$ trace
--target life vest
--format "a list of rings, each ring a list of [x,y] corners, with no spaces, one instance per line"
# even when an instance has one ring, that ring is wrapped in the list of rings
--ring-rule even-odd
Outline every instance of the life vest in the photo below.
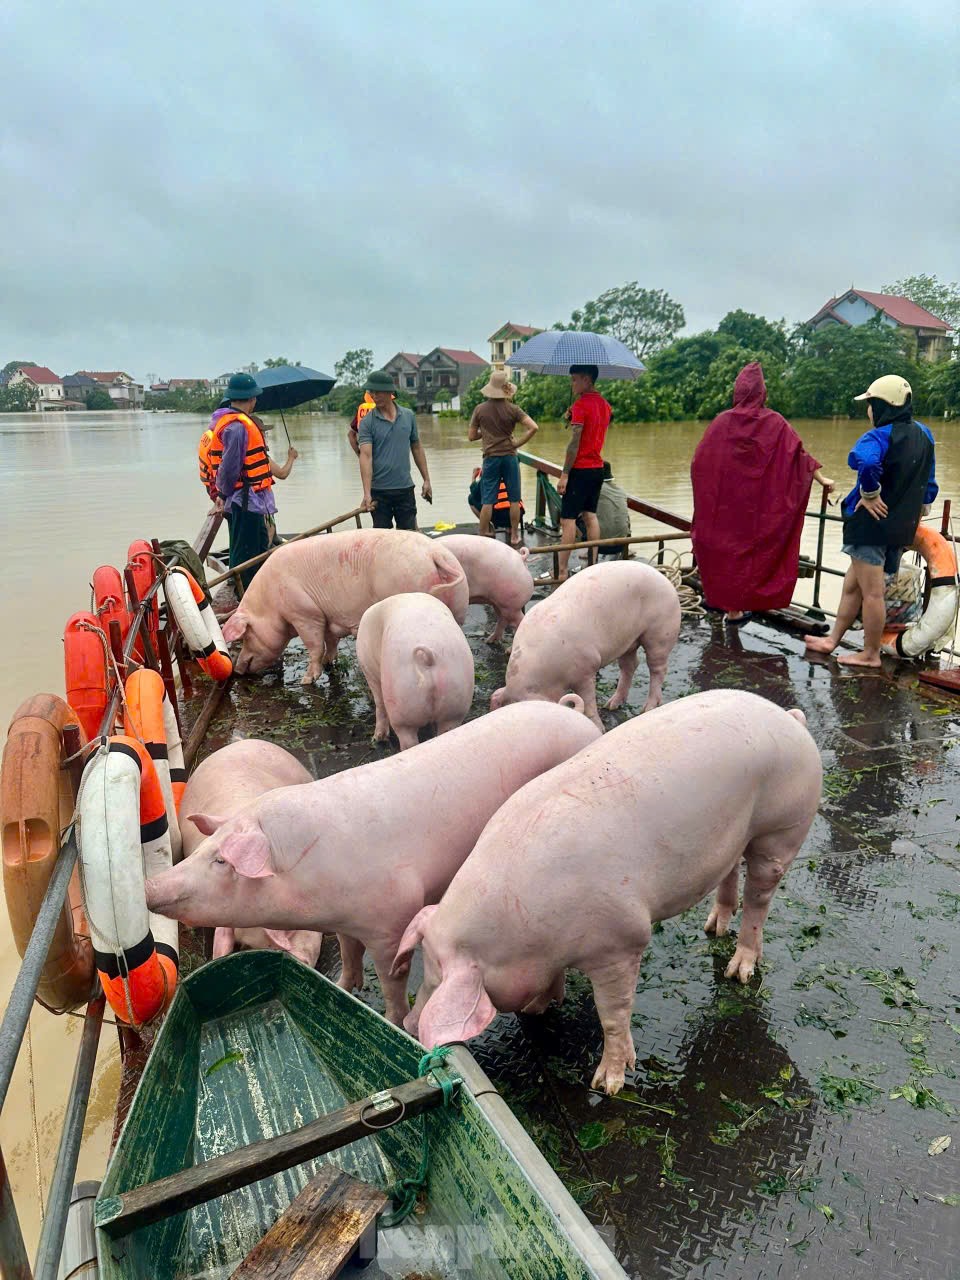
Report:
[[[365,392],[364,399],[359,406],[356,413],[356,428],[358,429],[363,419],[375,406],[374,402],[369,392]]]
[[[214,439],[214,432],[207,428],[201,436],[198,448],[198,459],[200,480],[210,497],[214,499],[218,496],[216,485],[216,469],[209,458],[209,452]]]
[[[274,485],[274,479],[270,472],[269,459],[263,435],[256,423],[244,413],[232,411],[220,417],[210,433],[212,438],[207,448],[206,458],[208,467],[212,469],[214,489],[216,493],[216,476],[223,454],[223,434],[227,427],[238,421],[244,425],[247,435],[247,443],[242,470],[234,486],[235,491],[246,489],[256,492],[268,489]]]
[[[510,503],[505,483],[501,478],[496,501],[493,506],[493,511],[499,511],[500,512],[509,511]],[[473,483],[478,483],[482,473],[481,468],[475,468],[473,475]],[[525,510],[522,500],[520,506],[521,515],[523,515]]]

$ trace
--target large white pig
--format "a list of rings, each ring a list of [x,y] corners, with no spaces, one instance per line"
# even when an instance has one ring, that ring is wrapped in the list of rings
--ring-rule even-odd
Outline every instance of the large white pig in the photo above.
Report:
[[[584,717],[558,705],[528,704],[485,716],[399,754],[307,785],[284,788],[264,795],[223,823],[209,815],[192,815],[192,821],[209,836],[190,857],[146,884],[149,909],[194,925],[257,926],[339,933],[343,958],[342,986],[349,990],[362,985],[362,955],[369,948],[383,987],[389,1017],[398,1024],[407,1012],[406,975],[391,977],[391,965],[405,928],[424,904],[437,902],[492,815],[516,789],[597,739],[598,731]]]
[[[457,558],[422,533],[396,530],[360,529],[313,537],[279,547],[260,568],[238,607],[222,629],[227,642],[244,641],[233,668],[238,674],[262,672],[278,658],[295,634],[303,641],[310,661],[302,683],[310,684],[320,675],[323,665],[333,663],[340,638],[355,633],[364,612],[374,603],[400,592],[424,591],[445,603],[460,624],[464,621],[469,600],[466,578]]]
[[[507,626],[517,628],[523,618],[523,612],[533,593],[534,585],[527,563],[528,552],[525,547],[517,550],[492,537],[452,534],[441,539],[441,544],[453,553],[460,562],[467,577],[470,603],[490,604],[497,616],[496,628],[486,637],[488,644],[501,640]]]
[[[393,727],[402,751],[418,744],[418,729],[434,724],[439,735],[461,724],[470,711],[474,689],[474,662],[470,647],[461,629],[448,608],[433,597],[421,592],[395,595],[372,606],[363,614],[357,633],[357,658],[373,697],[376,713],[375,740],[385,740]]]
[[[822,783],[821,761],[802,715],[745,692],[715,691],[689,697],[615,728],[577,756],[524,786],[497,812],[437,907],[427,906],[409,926],[397,954],[394,973],[406,974],[414,947],[422,940],[425,979],[405,1026],[426,1048],[479,1035],[499,1011],[543,1012],[551,999],[563,999],[565,969],[575,966],[591,980],[604,1038],[603,1054],[592,1085],[614,1095],[636,1063],[630,1022],[641,959],[655,922],[680,914],[716,888],[716,902],[706,922],[706,931],[725,934],[738,905],[740,862],[746,861],[743,921],[726,976],[748,982],[762,954],[762,929],[773,893],[801,846],[816,814]]]
[[[649,687],[644,712],[660,706],[669,656],[677,640],[682,620],[677,592],[662,574],[643,562],[619,561],[582,569],[524,615],[515,635],[506,672],[506,684],[491,695],[491,709],[532,698],[558,702],[570,690],[582,699],[584,713],[601,728],[596,696],[596,676],[601,667],[617,659],[621,674],[614,694],[605,705],[608,710],[618,709],[626,700],[638,662],[638,648],[643,647],[649,671]]]
[[[186,785],[181,804],[182,815],[198,812],[218,815],[223,822],[247,803],[270,790],[313,782],[313,777],[293,755],[270,741],[245,739],[230,744],[213,753],[194,769]],[[316,966],[323,940],[322,933],[304,930],[288,931],[257,928],[237,929],[224,925],[215,930],[213,958],[230,954],[239,943],[252,949],[286,949],[311,967]],[[190,856],[205,838],[188,816],[182,816],[180,822],[184,857]]]

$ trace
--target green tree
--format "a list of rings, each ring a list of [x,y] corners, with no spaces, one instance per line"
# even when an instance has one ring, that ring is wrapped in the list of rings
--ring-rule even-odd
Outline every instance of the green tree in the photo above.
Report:
[[[921,274],[903,278],[892,284],[884,284],[881,292],[906,298],[923,307],[939,318],[947,322],[954,330],[960,330],[960,285],[956,282],[946,283],[940,281],[935,275]]]
[[[782,362],[786,360],[788,352],[788,344],[785,321],[771,322],[764,317],[739,309],[727,313],[718,325],[717,333],[729,337],[740,346],[749,350],[768,352],[778,360]]]
[[[460,416],[465,419],[469,419],[477,406],[485,400],[480,389],[488,382],[488,373],[484,373],[473,380],[460,395]]]
[[[434,403],[438,404],[445,407],[451,405],[453,396],[449,387],[441,387],[436,390],[433,396]]]
[[[343,357],[334,365],[334,371],[338,382],[343,385],[355,387],[362,387],[373,370],[373,353],[371,349],[362,348],[347,351]]]
[[[547,422],[561,420],[570,406],[572,398],[570,380],[569,376],[560,376],[528,374],[518,388],[515,401],[534,420]],[[477,379],[482,386],[487,379]]]
[[[115,404],[108,391],[102,387],[97,387],[87,393],[85,400],[87,409],[97,411],[114,410]]]
[[[960,417],[960,359],[954,358],[949,360],[939,362],[930,370],[929,381],[925,396],[925,411],[941,416],[945,416],[953,418]]]
[[[29,360],[13,360],[7,362],[0,371],[0,383],[5,383],[10,374],[20,367],[36,366],[36,362]]]
[[[795,417],[865,416],[865,405],[853,399],[877,377],[889,373],[899,374],[912,382],[918,407],[923,403],[925,372],[910,359],[904,333],[876,318],[860,326],[831,325],[810,333],[788,372],[785,382],[790,411]]]
[[[756,360],[761,364],[767,388],[766,404],[778,412],[786,412],[787,402],[783,379],[783,364],[766,351],[755,351],[738,345],[725,348],[712,363],[704,379],[696,416],[700,418],[712,418],[721,412],[732,407],[734,383],[738,374],[745,365]]]
[[[278,357],[274,358],[269,358],[264,361],[263,367],[267,369],[288,366],[301,367],[301,361],[292,361],[285,357]]]
[[[664,417],[656,419],[689,418],[696,416],[702,396],[704,381],[710,367],[722,351],[736,344],[730,336],[711,331],[706,331],[687,338],[680,338],[653,356],[648,363],[648,373],[642,381],[650,380],[656,385]]]
[[[31,384],[24,382],[11,386],[0,386],[0,412],[7,412],[14,413],[32,411],[36,406],[38,395],[37,388]]]
[[[620,340],[642,359],[668,345],[685,325],[685,314],[682,306],[661,289],[653,290],[640,287],[638,282],[631,282],[617,288],[612,288],[572,313],[570,324],[556,324],[554,328],[607,333]]]

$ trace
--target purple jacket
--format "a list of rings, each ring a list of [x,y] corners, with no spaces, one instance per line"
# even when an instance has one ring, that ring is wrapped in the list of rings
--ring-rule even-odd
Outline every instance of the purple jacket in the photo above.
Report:
[[[234,506],[243,507],[244,489],[236,490],[235,486],[241,475],[247,440],[245,427],[238,420],[227,427],[222,436],[223,452],[217,474],[217,488],[224,501],[224,508],[226,512]],[[277,509],[272,487],[258,491],[251,490],[248,495],[247,510],[266,515],[273,515]],[[237,412],[229,407],[215,409],[211,417],[209,426],[212,430],[224,415]]]

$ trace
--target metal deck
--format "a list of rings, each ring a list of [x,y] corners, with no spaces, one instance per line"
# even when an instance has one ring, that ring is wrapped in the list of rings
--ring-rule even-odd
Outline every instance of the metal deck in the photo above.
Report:
[[[743,688],[804,711],[825,760],[825,798],[808,842],[771,905],[762,971],[749,989],[724,981],[723,966],[733,944],[703,936],[704,906],[658,927],[643,965],[633,1016],[639,1067],[620,1099],[603,1099],[586,1087],[600,1053],[601,1034],[586,980],[570,973],[565,1004],[540,1018],[500,1017],[471,1049],[632,1275],[649,1280],[780,1280],[802,1276],[960,1280],[960,1147],[953,1110],[959,1106],[960,990],[955,943],[960,916],[960,701],[917,684],[915,670],[890,663],[883,674],[847,675],[831,662],[805,659],[801,640],[756,621],[737,633],[715,617],[685,620],[664,691],[668,700],[713,687]],[[258,679],[234,682],[203,745],[204,756],[235,737],[265,736],[295,752],[319,778],[396,750],[371,745],[373,714],[351,642],[343,644],[336,671],[309,690],[299,687],[307,657],[295,642],[279,667]],[[485,646],[486,610],[473,607],[465,627],[477,660],[475,714],[482,713],[506,666],[506,651]],[[646,692],[642,662],[627,710],[604,716],[610,726],[640,709]],[[380,994],[371,968],[364,996],[376,1006]],[[601,684],[613,691],[616,666],[601,672]]]

